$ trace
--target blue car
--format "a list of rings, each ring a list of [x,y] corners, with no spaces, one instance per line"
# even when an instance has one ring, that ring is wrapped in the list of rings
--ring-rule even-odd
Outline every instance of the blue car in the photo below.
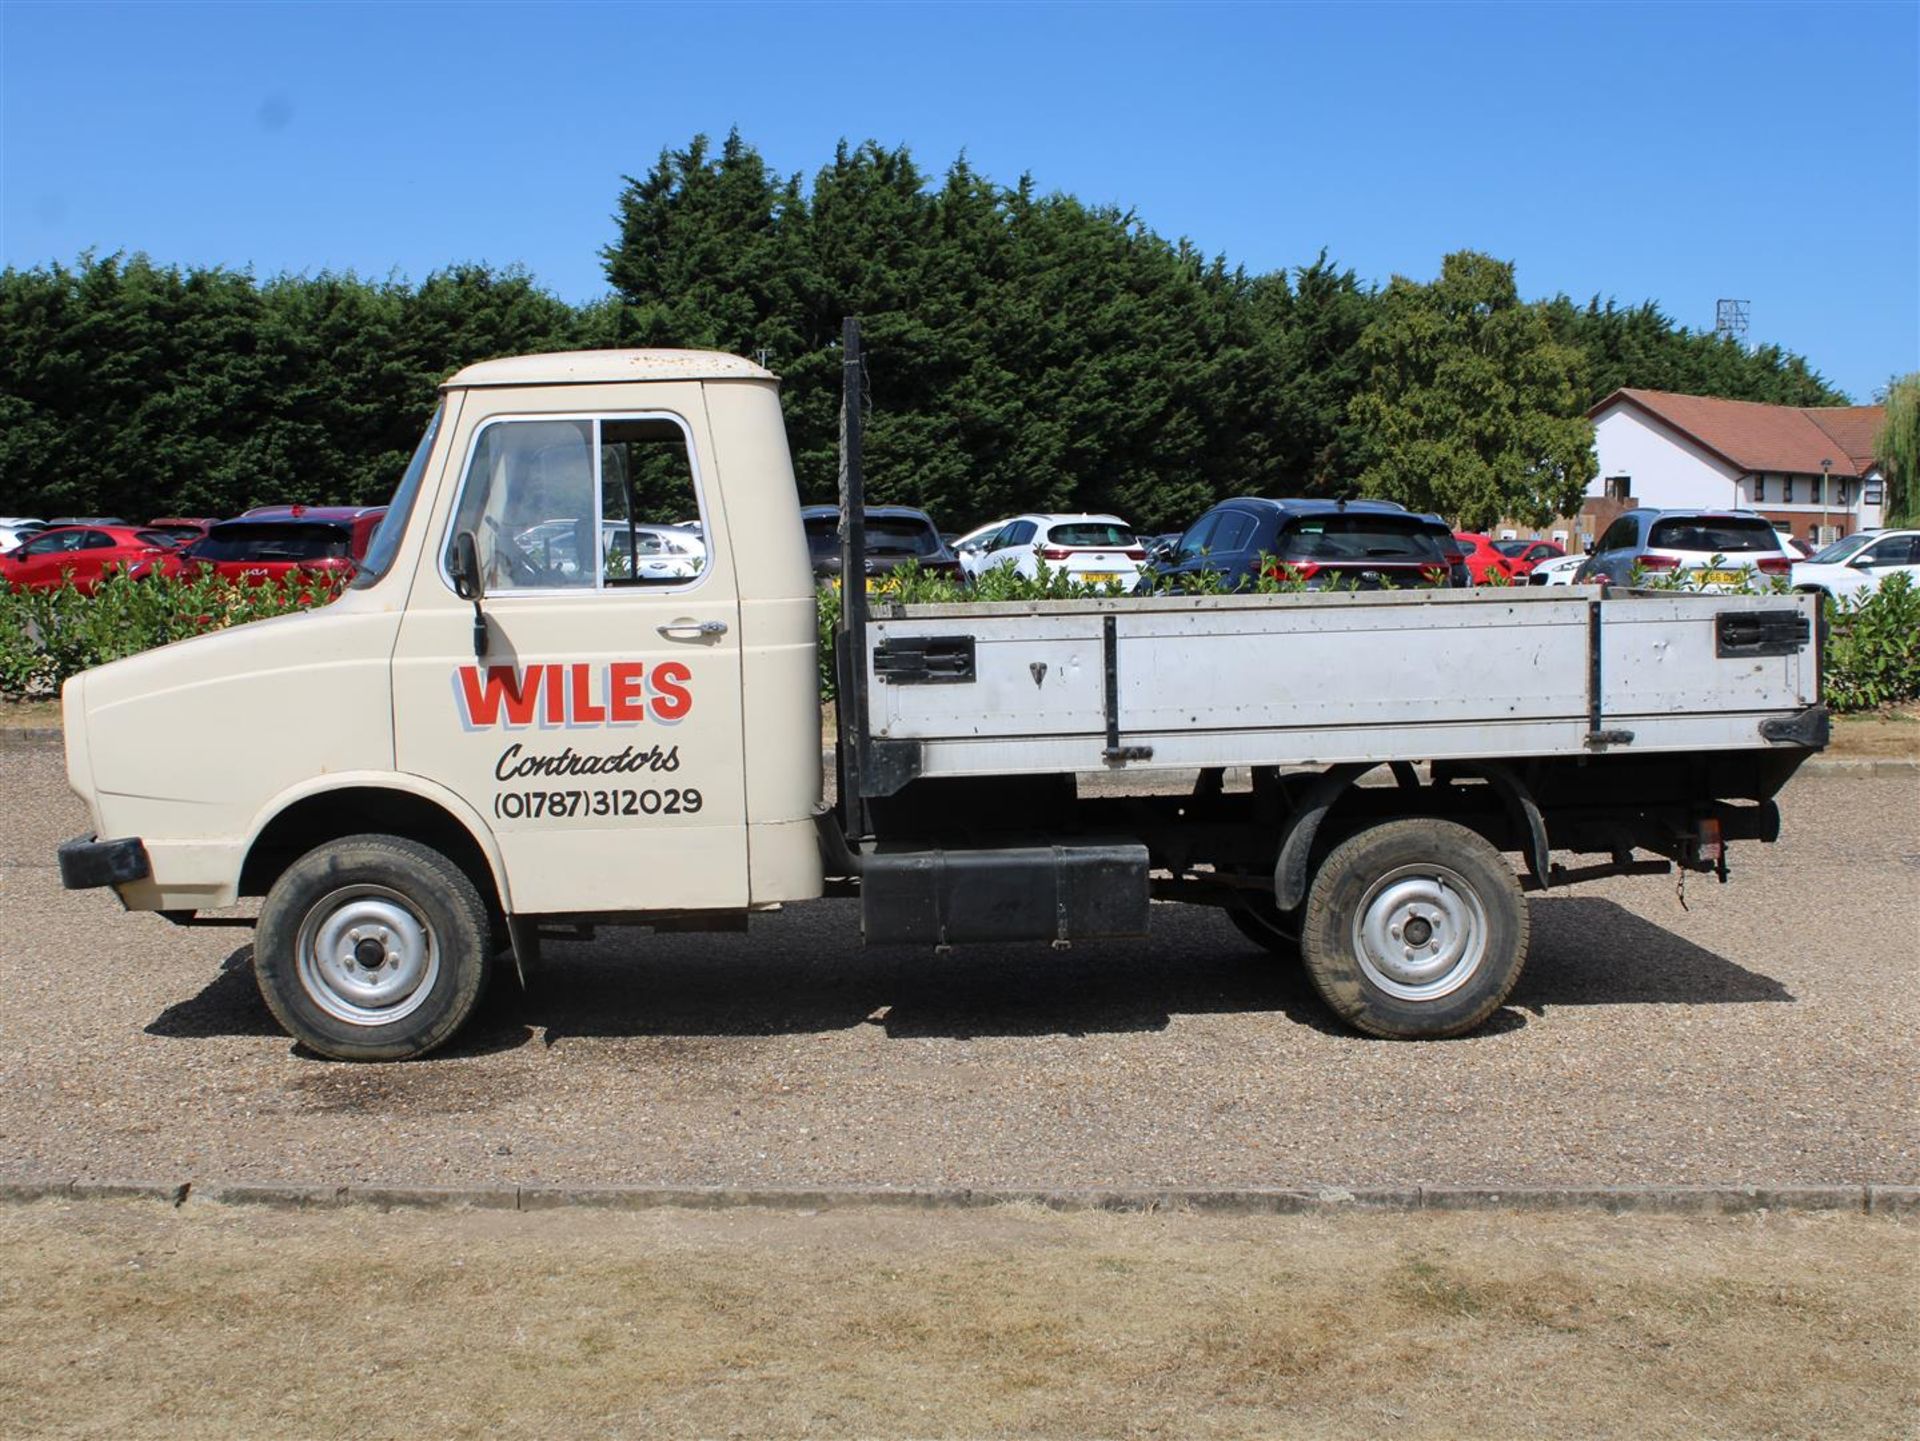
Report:
[[[1216,571],[1226,590],[1253,589],[1263,568],[1278,577],[1303,581],[1307,588],[1383,589],[1471,584],[1450,527],[1437,516],[1412,513],[1388,501],[1237,498],[1213,506],[1183,535],[1166,561],[1142,581],[1140,590],[1196,588],[1187,579]]]

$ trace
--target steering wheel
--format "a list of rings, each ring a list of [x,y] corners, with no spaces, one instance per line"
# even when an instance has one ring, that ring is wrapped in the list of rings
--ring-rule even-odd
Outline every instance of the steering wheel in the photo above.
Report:
[[[487,516],[482,519],[490,534],[492,545],[492,557],[496,562],[505,560],[508,574],[518,583],[532,588],[551,583],[549,573],[538,565],[517,546],[506,540],[496,517]]]

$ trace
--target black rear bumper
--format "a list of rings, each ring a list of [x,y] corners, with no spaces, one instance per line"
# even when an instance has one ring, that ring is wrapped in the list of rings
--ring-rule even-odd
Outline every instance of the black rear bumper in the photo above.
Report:
[[[91,834],[66,841],[58,847],[57,855],[63,886],[67,889],[85,889],[117,885],[149,878],[151,874],[150,862],[142,841],[136,838],[101,841]]]

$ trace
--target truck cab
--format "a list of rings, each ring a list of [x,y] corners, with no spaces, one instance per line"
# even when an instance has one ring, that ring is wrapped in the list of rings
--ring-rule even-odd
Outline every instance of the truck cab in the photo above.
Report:
[[[814,586],[774,375],[740,358],[692,351],[578,353],[483,362],[451,377],[353,585],[324,609],[201,636],[82,674],[63,691],[70,785],[89,804],[96,837],[62,854],[70,878],[114,882],[126,906],[180,917],[269,892],[302,857],[355,836],[392,836],[438,855],[471,889],[495,938],[520,922],[527,949],[536,917],[621,912],[736,912],[819,895],[823,878],[813,819],[821,788]],[[332,945],[307,959],[318,1015],[372,1054],[385,1054],[375,1016],[416,995],[429,970],[451,969],[429,918],[377,864],[311,927]],[[696,525],[703,544],[696,574],[658,579],[634,571],[629,530],[660,524]],[[470,536],[479,594],[463,596],[454,575],[461,535]]]

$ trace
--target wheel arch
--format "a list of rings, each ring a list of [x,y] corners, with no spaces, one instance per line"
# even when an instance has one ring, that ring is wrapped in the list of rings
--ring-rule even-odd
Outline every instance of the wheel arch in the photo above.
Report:
[[[238,882],[238,895],[263,895],[294,860],[317,845],[348,835],[374,832],[402,836],[440,851],[466,871],[487,902],[511,915],[511,898],[504,864],[491,830],[464,800],[444,788],[410,775],[346,773],[322,778],[281,796],[258,818],[246,844]]]
[[[1385,764],[1393,771],[1399,791],[1417,797],[1428,788],[1419,786],[1411,765],[1406,761],[1345,763],[1331,766],[1311,783],[1301,802],[1286,821],[1274,871],[1274,900],[1283,911],[1298,908],[1306,899],[1311,879],[1311,859],[1323,822],[1365,775]],[[1543,813],[1514,768],[1497,762],[1454,763],[1454,769],[1480,776],[1492,788],[1517,835],[1524,837],[1523,851],[1531,877],[1542,886],[1549,875],[1550,851]],[[1409,818],[1441,814],[1419,800],[1403,813]]]

